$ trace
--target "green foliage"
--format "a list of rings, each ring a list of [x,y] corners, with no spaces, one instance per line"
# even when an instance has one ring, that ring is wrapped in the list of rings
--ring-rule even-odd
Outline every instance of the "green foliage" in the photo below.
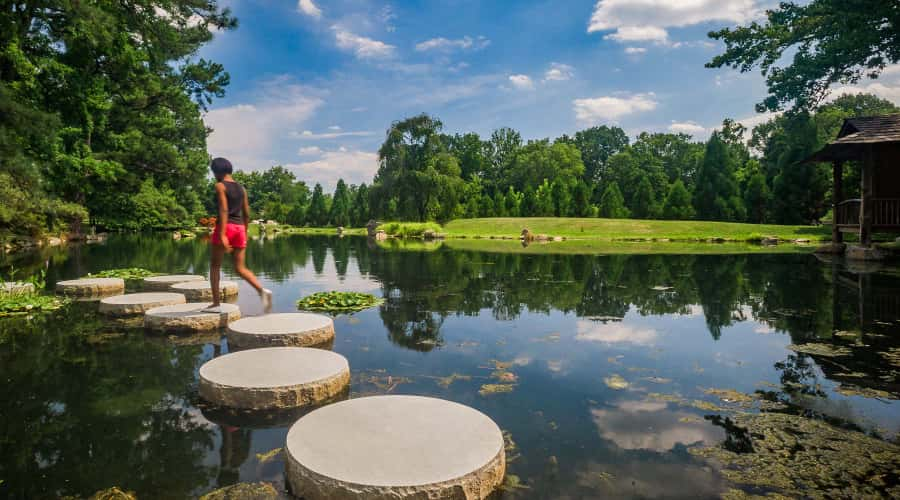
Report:
[[[707,220],[727,220],[738,221],[744,219],[745,211],[741,200],[735,175],[735,157],[728,145],[721,137],[719,133],[715,131],[707,144],[703,161],[697,175],[696,187],[694,193],[694,205],[699,218]]]
[[[744,193],[744,202],[748,212],[748,218],[749,222],[758,223],[762,223],[766,222],[768,214],[768,208],[771,201],[771,196],[764,176],[760,173],[755,173],[748,181]]]
[[[616,183],[612,181],[607,187],[602,196],[600,201],[599,212],[600,217],[617,219],[622,218],[628,218],[629,212],[625,206],[623,196]]]
[[[133,268],[122,268],[105,270],[94,273],[88,274],[87,277],[94,278],[120,278],[127,281],[134,281],[141,280],[147,277],[154,276],[160,274],[143,268],[131,267]]]
[[[814,0],[802,4],[783,2],[777,7],[766,12],[766,21],[710,33],[710,37],[725,41],[726,51],[708,63],[707,67],[732,67],[747,73],[758,65],[766,78],[769,94],[757,107],[759,111],[775,111],[789,105],[795,110],[811,110],[826,98],[831,85],[856,83],[865,76],[875,79],[887,65],[900,61],[900,33],[896,25],[897,5],[890,1],[848,0]],[[777,66],[787,56],[792,61],[784,67]]]
[[[662,212],[662,217],[666,219],[675,220],[687,220],[693,218],[694,214],[690,193],[689,193],[680,179],[677,179],[670,187],[664,202]]]
[[[303,298],[297,302],[297,309],[311,311],[320,311],[336,313],[349,313],[361,311],[382,304],[384,300],[374,296],[375,295],[353,292],[343,292],[332,291],[316,293]]]
[[[660,210],[655,197],[653,189],[647,177],[642,177],[638,185],[635,193],[632,199],[631,213],[635,218],[644,219],[656,218]]]
[[[326,226],[328,222],[328,210],[327,201],[321,185],[317,183],[314,188],[307,215],[309,223],[316,226]]]
[[[384,230],[387,235],[403,238],[420,238],[424,236],[427,231],[438,233],[442,232],[442,228],[439,224],[430,222],[423,223],[405,222],[392,222],[378,226],[378,229]]]
[[[346,184],[343,179],[339,179],[332,199],[332,203],[329,217],[330,223],[336,226],[347,226],[350,224],[351,206],[351,201],[350,193]]]
[[[35,314],[57,310],[69,303],[71,299],[34,292],[35,293],[8,293],[0,292],[0,317]]]

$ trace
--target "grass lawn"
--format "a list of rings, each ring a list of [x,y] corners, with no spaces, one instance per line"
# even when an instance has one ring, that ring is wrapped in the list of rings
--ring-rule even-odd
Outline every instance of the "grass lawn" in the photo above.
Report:
[[[544,243],[533,243],[524,247],[520,241],[481,239],[448,239],[443,242],[443,246],[454,250],[488,252],[524,254],[590,255],[647,254],[661,255],[672,254],[713,255],[763,253],[805,253],[813,250],[814,245],[773,245],[769,246],[745,243],[731,243],[713,244],[702,242],[641,242],[590,240],[576,240],[572,239],[560,242]]]
[[[729,241],[757,241],[764,237],[775,237],[784,240],[807,239],[811,241],[830,240],[830,228],[821,226],[796,226],[697,221],[670,221],[623,219],[581,218],[481,218],[477,219],[462,219],[449,222],[442,231],[450,238],[497,237],[518,237],[523,228],[528,228],[531,233],[585,240],[634,240],[667,239],[684,241],[720,238]]]

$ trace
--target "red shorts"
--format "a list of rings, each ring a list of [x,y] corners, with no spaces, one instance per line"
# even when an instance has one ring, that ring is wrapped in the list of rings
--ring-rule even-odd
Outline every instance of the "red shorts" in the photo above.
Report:
[[[242,224],[227,223],[225,229],[225,238],[233,248],[237,248],[241,249],[246,248],[247,243],[246,226]],[[222,245],[222,242],[220,238],[220,232],[217,227],[213,234],[212,241],[212,245]]]

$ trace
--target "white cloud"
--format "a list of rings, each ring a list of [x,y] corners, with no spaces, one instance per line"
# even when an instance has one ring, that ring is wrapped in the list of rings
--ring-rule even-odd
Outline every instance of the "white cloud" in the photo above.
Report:
[[[625,53],[629,55],[639,55],[643,54],[647,52],[647,49],[643,47],[626,47],[624,50]]]
[[[580,123],[589,125],[609,121],[614,121],[621,117],[631,114],[655,109],[657,105],[654,93],[647,93],[621,97],[613,96],[605,96],[593,98],[577,99],[573,101],[576,118]]]
[[[762,124],[781,115],[781,112],[767,112],[763,113],[760,113],[740,119],[734,120],[746,128],[749,134],[755,126]]]
[[[333,125],[328,127],[329,130],[340,131],[342,128],[340,126],[336,125]]]
[[[544,81],[565,81],[571,79],[574,74],[574,67],[560,63],[551,63],[551,67],[545,72]]]
[[[621,42],[642,40],[666,43],[668,39],[667,27],[682,27],[712,21],[743,23],[760,15],[761,9],[755,0],[600,0],[595,5],[588,27],[588,33],[603,31],[614,31],[607,38]]]
[[[322,16],[322,12],[320,8],[311,0],[298,0],[297,8],[301,13],[319,20]]]
[[[683,133],[695,136],[703,135],[707,132],[706,128],[692,121],[688,121],[682,122],[672,121],[668,128],[669,131],[675,133]]]
[[[657,338],[657,334],[655,330],[648,328],[635,327],[621,322],[612,322],[606,323],[587,320],[578,320],[576,327],[576,340],[581,341],[602,342],[600,343],[615,344],[624,343],[640,345],[653,345]]]
[[[433,38],[416,44],[415,49],[418,51],[424,51],[435,50],[448,51],[457,49],[462,50],[480,50],[485,48],[490,44],[490,40],[483,36],[479,36],[475,38],[467,36],[457,39],[449,39],[441,37]]]
[[[666,30],[658,27],[650,26],[624,26],[617,29],[617,31],[604,37],[604,39],[610,39],[619,42],[635,42],[646,41],[660,43],[664,43],[668,42],[668,34]]]
[[[302,147],[298,150],[298,154],[302,156],[309,156],[321,154],[323,150],[317,146],[309,146],[307,147]]]
[[[509,82],[516,88],[522,90],[530,90],[534,88],[534,84],[532,80],[529,76],[520,74],[510,75],[508,78]]]
[[[272,164],[271,157],[273,146],[286,135],[285,131],[294,129],[310,118],[323,101],[314,95],[306,88],[293,82],[285,76],[258,84],[258,94],[251,102],[210,110],[204,117],[204,123],[213,130],[207,141],[208,150],[212,156],[221,156],[229,158],[236,167],[246,169],[266,168]]]
[[[309,130],[304,130],[299,133],[295,132],[291,133],[291,137],[306,140],[314,140],[323,139],[327,140],[345,137],[365,137],[374,135],[374,133],[369,131],[330,132],[320,133],[315,133]]]
[[[383,59],[391,57],[394,55],[396,47],[377,40],[361,36],[336,26],[332,26],[338,48],[348,51],[353,52],[358,59]]]
[[[298,179],[307,182],[310,186],[320,182],[327,193],[334,190],[338,179],[342,178],[349,184],[370,183],[378,168],[378,154],[373,152],[340,150],[336,151],[324,152],[320,158],[316,160],[297,164],[289,164],[284,167],[294,172]]]
[[[847,85],[835,87],[830,94],[828,100],[832,100],[844,94],[870,93],[884,99],[890,100],[896,104],[900,104],[900,64],[887,66],[877,80],[864,80],[854,85]]]

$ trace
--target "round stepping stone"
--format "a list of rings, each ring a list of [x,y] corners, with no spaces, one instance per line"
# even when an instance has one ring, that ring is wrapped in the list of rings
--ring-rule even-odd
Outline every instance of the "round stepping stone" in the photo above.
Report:
[[[0,293],[15,294],[33,293],[35,290],[35,286],[31,283],[13,282],[4,282],[0,284]]]
[[[346,389],[350,379],[349,364],[343,356],[326,350],[294,347],[272,347],[230,353],[206,362],[199,370],[200,379],[199,390],[202,399],[221,406],[254,410],[275,408],[280,409],[301,407],[334,398]]]
[[[415,396],[379,396],[355,399],[330,405],[312,412],[295,423],[288,432],[286,443],[286,475],[293,494],[304,499],[425,498],[460,499],[485,498],[502,483],[505,472],[505,449],[501,431],[489,417],[472,408],[444,400]]]
[[[212,290],[210,282],[206,279],[201,281],[190,281],[171,285],[170,290],[174,292],[183,293],[189,301],[208,301],[212,300]],[[238,284],[233,281],[228,281],[222,280],[220,284],[223,298],[235,296],[238,294]]]
[[[119,278],[86,278],[63,281],[58,282],[56,286],[56,291],[63,294],[82,297],[105,296],[124,293],[125,287],[125,283],[123,279]]]
[[[266,347],[286,346],[305,347],[322,346],[332,341],[334,337],[334,325],[332,319],[322,315],[306,313],[281,313],[245,318],[228,325],[227,336],[229,346],[242,349]]]
[[[233,304],[220,304],[220,312],[208,312],[203,310],[212,304],[208,303],[187,303],[164,306],[147,310],[144,317],[144,326],[149,329],[164,332],[192,332],[213,330],[224,327],[232,321],[240,320],[241,315],[239,307]]]
[[[152,276],[143,279],[143,289],[147,291],[169,291],[170,287],[173,285],[186,282],[197,281],[206,281],[205,277],[201,275],[187,274],[182,274],[180,275],[172,275]]]
[[[115,316],[128,316],[142,314],[151,309],[158,307],[177,304],[182,304],[186,302],[185,295],[178,293],[156,292],[148,292],[146,293],[137,293],[121,295],[106,298],[100,301],[99,308],[99,312],[105,314]]]

